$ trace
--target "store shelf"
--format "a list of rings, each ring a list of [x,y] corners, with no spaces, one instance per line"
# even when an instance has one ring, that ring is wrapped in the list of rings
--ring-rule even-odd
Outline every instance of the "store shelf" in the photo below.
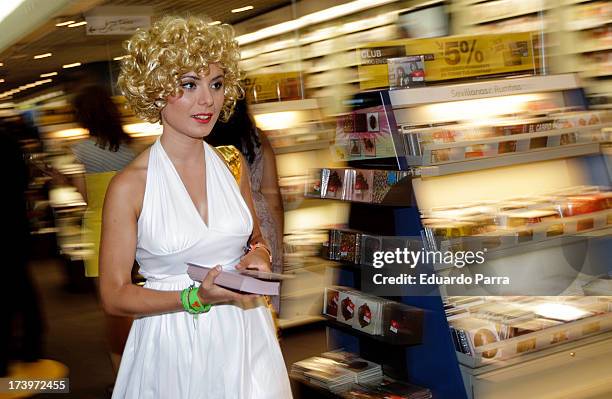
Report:
[[[612,43],[604,43],[602,44],[579,47],[578,53],[587,53],[592,52],[607,51],[612,50]]]
[[[516,255],[523,254],[527,252],[543,250],[544,249],[563,246],[590,239],[600,237],[612,236],[612,228],[608,227],[603,229],[594,229],[583,233],[572,235],[566,235],[548,239],[543,241],[524,243],[508,248],[496,250],[488,250],[486,258],[489,260]]]
[[[338,321],[331,317],[327,316],[323,316],[326,320],[328,326],[353,335],[362,338],[368,339],[379,342],[389,345],[395,346],[402,347],[421,344],[421,340],[411,340],[407,339],[403,341],[392,340],[384,336],[374,335],[369,334],[353,328],[349,325]]]
[[[418,88],[391,90],[389,95],[394,109],[435,103],[439,103],[468,100],[473,99],[498,97],[506,95],[526,94],[574,89],[582,87],[576,75],[572,74],[558,74],[560,75],[535,76],[516,78],[511,77],[480,82]],[[404,121],[396,115],[396,119],[399,125],[409,121]]]
[[[420,168],[422,177],[439,176],[467,172],[521,164],[574,157],[598,153],[600,152],[600,143],[587,143],[583,144],[567,145],[521,153],[514,153],[487,158],[450,163],[432,166],[424,166]]]
[[[514,11],[497,15],[491,18],[487,18],[473,22],[474,26],[475,25],[485,24],[502,20],[510,19],[527,15],[547,11],[553,7],[546,7],[536,6],[538,7],[529,8],[524,10],[518,11]]]
[[[315,316],[306,315],[302,316],[298,316],[293,318],[287,319],[283,319],[279,318],[277,321],[278,326],[281,330],[315,323],[320,322],[326,319],[322,316]]]
[[[586,72],[581,73],[581,76],[585,78],[592,78],[605,77],[612,76],[612,66],[610,66],[606,68],[605,67],[601,67],[596,69],[590,70],[584,71]]]
[[[312,110],[316,110],[319,108],[318,103],[316,99],[305,99],[301,100],[297,100],[274,102],[270,102],[254,104],[250,106],[251,112],[256,115],[262,114],[282,112],[293,111]]]
[[[482,364],[472,357],[461,352],[457,352],[457,357],[462,367],[470,374],[477,375],[506,368],[514,365],[548,357],[556,353],[568,351],[582,347],[587,345],[612,339],[612,332],[604,332],[599,334],[581,339],[560,344],[532,352],[527,353],[501,361],[493,361]]]
[[[575,234],[569,234],[548,238],[543,240],[526,242],[498,249],[488,249],[486,253],[486,261],[524,254],[529,252],[538,251],[550,248],[561,247],[579,242],[596,238],[607,237],[612,237],[612,227],[601,228],[593,229]],[[454,265],[438,264],[433,266],[435,271],[441,271],[451,269],[455,267]],[[483,237],[468,237],[476,240]],[[589,215],[581,215],[582,218]]]
[[[276,155],[283,154],[299,152],[310,151],[325,149],[329,148],[331,145],[331,140],[326,140],[324,141],[319,141],[311,143],[307,143],[289,146],[277,147],[273,147],[273,150]]]
[[[610,24],[612,23],[612,19],[608,19],[606,20],[602,20],[580,21],[582,20],[571,21],[568,25],[567,30],[572,31],[576,31],[592,29]]]

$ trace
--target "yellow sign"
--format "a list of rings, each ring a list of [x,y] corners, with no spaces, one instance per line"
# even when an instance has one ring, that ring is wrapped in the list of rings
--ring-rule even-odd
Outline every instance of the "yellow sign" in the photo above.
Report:
[[[244,80],[244,86],[247,98],[252,103],[274,100],[279,101],[292,100],[301,99],[301,77],[300,72],[286,72],[282,73],[277,73],[250,75]]]
[[[534,72],[537,64],[533,49],[533,37],[531,32],[502,34],[453,36],[425,39],[408,39],[374,43],[368,44],[358,50],[360,84],[362,89],[368,89],[385,87],[389,86],[387,59],[416,55],[425,55],[425,81],[439,81],[489,75],[529,71]]]

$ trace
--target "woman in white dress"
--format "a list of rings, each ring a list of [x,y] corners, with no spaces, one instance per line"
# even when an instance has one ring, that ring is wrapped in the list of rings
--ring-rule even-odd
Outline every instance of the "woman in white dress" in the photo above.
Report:
[[[270,271],[270,257],[256,220],[244,159],[241,164],[239,185],[219,153],[203,141],[219,117],[228,119],[236,100],[242,94],[238,82],[240,75],[237,65],[239,54],[232,28],[227,25],[209,26],[206,19],[165,17],[146,31],[139,31],[126,44],[128,55],[123,61],[119,84],[135,112],[150,122],[162,121],[163,134],[153,145],[113,178],[105,199],[100,257],[101,297],[105,310],[112,314],[136,317],[127,341],[112,398],[257,399],[275,399],[292,398],[287,373],[268,308],[256,298],[227,290],[213,283],[220,270],[215,270],[193,288],[189,288],[193,283],[186,273],[187,261],[229,269],[251,268]],[[131,284],[130,268],[135,257],[140,266],[140,273],[148,280],[143,287]]]

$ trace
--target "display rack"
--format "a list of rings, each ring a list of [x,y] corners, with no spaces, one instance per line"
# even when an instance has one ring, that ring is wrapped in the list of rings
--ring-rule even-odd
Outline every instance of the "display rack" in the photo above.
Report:
[[[604,133],[597,142],[577,142],[570,145],[560,145],[528,151],[444,162],[431,162],[431,150],[442,148],[463,148],[468,145],[498,143],[510,137],[520,139],[557,136],[573,132],[580,134],[580,128],[547,131],[530,136],[515,135],[465,142],[428,145],[421,157],[406,156],[407,150],[401,145],[401,129],[396,134],[398,155],[408,165],[418,168],[421,174],[412,180],[417,207],[427,209],[534,195],[574,185],[591,184],[610,187],[610,177],[606,170],[609,137]],[[586,109],[587,105],[580,88],[581,83],[574,74],[501,79],[472,83],[391,91],[388,96],[398,126],[442,123],[448,121],[448,114],[454,115],[454,107],[462,111],[461,120],[495,119],[500,115],[524,112],[515,107],[520,103],[539,102],[550,108]],[[500,360],[486,362],[457,351],[462,379],[469,399],[516,397],[516,392],[539,397],[547,392],[572,393],[577,397],[588,397],[575,388],[576,378],[561,379],[563,361],[579,353],[593,362],[575,361],[575,372],[581,376],[580,386],[605,387],[609,382],[609,367],[604,367],[604,371],[594,369],[612,350],[612,338],[605,327],[574,341]],[[555,224],[563,224],[564,235],[546,237],[545,231],[554,221],[531,225],[535,234],[526,242],[518,242],[516,236],[502,237],[499,247],[488,250],[486,263],[494,265],[497,275],[504,275],[504,268],[516,269],[519,265],[507,261],[509,257],[520,256],[523,261],[528,258],[534,263],[542,264],[542,270],[560,275],[567,270],[570,260],[562,256],[563,252],[575,250],[576,246],[588,241],[591,259],[583,259],[582,270],[605,272],[606,266],[597,261],[605,258],[602,240],[610,237],[612,232],[607,223],[610,209],[594,213],[558,219]],[[579,331],[582,325],[599,321],[598,317],[608,323],[610,312],[600,316],[575,322]],[[486,345],[479,349],[503,350],[503,345],[512,345],[513,340]],[[593,220],[592,224],[579,231],[575,224],[584,217]],[[593,125],[593,131],[603,132],[610,128],[609,121]],[[483,100],[490,101],[485,107],[469,107],[464,105]],[[446,274],[455,267],[436,265],[437,273]],[[446,248],[456,245],[461,239],[444,241]],[[565,324],[557,328],[565,331],[573,325]],[[515,90],[501,91],[500,87],[511,87]],[[516,104],[506,98],[515,96]],[[551,373],[553,367],[560,372]]]

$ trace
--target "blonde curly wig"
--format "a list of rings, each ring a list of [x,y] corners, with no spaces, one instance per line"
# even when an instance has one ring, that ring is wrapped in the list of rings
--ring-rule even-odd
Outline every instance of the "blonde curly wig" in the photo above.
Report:
[[[243,91],[239,84],[241,73],[238,67],[240,56],[238,44],[234,37],[234,29],[229,25],[225,24],[214,26],[207,25],[211,21],[204,17],[190,17],[184,18],[167,16],[156,22],[147,30],[140,30],[124,44],[128,55],[122,61],[118,84],[135,113],[146,121],[153,123],[159,122],[161,109],[165,106],[167,97],[181,94],[180,77],[187,72],[208,73],[210,63],[216,63],[224,72],[224,90],[225,98],[220,117],[224,121],[230,117],[237,99],[243,97]]]

